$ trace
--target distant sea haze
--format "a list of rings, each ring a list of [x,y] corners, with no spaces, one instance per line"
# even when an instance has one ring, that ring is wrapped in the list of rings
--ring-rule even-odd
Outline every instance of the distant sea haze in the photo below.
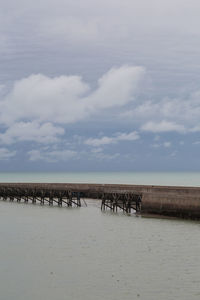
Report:
[[[117,184],[119,183],[124,184],[149,185],[157,185],[190,186],[200,186],[200,172],[0,172],[0,182],[38,182],[73,183],[95,183],[104,184],[108,183]]]

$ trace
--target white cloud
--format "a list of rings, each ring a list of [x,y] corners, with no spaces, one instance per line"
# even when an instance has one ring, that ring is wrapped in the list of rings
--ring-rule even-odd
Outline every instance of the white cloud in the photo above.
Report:
[[[143,99],[139,102],[136,102],[134,106],[125,112],[121,113],[121,119],[125,118],[130,121],[132,120],[139,125],[142,131],[148,131],[156,133],[163,132],[172,132],[172,131],[180,133],[199,132],[200,130],[200,91],[196,91],[195,93],[191,93],[187,98],[174,98],[176,99],[162,98],[157,100],[151,101]]]
[[[137,132],[135,131],[128,133],[118,133],[114,136],[110,137],[105,136],[100,138],[90,138],[85,141],[85,144],[95,147],[98,147],[104,145],[112,144],[116,143],[120,141],[132,141],[136,140],[140,138]]]
[[[40,143],[54,143],[58,141],[58,137],[56,136],[60,136],[64,134],[64,130],[62,127],[54,126],[53,124],[49,123],[45,123],[41,125],[36,122],[19,122],[12,125],[2,134],[0,134],[0,142],[4,144],[11,144],[15,142],[22,141],[34,141]]]
[[[87,108],[92,111],[102,109],[114,107],[123,106],[128,103],[134,100],[134,95],[137,89],[139,83],[144,76],[146,70],[142,67],[137,67],[123,66],[119,68],[113,68],[98,80],[98,86],[97,90],[86,98],[84,99],[87,103]]]
[[[98,147],[104,145],[111,144],[116,142],[115,138],[109,137],[104,136],[104,137],[97,139],[99,138],[94,139],[96,138],[90,138],[85,141],[85,144],[95,147]]]
[[[143,131],[147,131],[156,133],[167,132],[173,131],[181,133],[184,133],[185,131],[185,129],[183,125],[180,125],[173,122],[166,121],[156,122],[150,121],[141,126],[141,130]]]
[[[57,141],[58,137],[64,134],[64,124],[74,123],[83,120],[87,119],[91,116],[100,114],[103,110],[112,108],[121,107],[134,100],[134,96],[139,82],[144,76],[145,72],[142,67],[123,66],[118,68],[113,68],[99,79],[96,91],[91,91],[90,87],[78,76],[63,76],[52,78],[39,74],[30,76],[26,78],[16,81],[11,91],[4,97],[0,101],[0,122],[6,129],[0,133],[0,141],[5,144],[21,141],[35,141],[41,143],[52,143]],[[59,126],[54,124],[61,124]]]
[[[36,161],[40,160],[55,163],[53,162],[62,161],[67,161],[77,157],[77,153],[76,151],[68,150],[60,150],[48,151],[36,150],[32,150],[27,153],[31,161]]]
[[[16,155],[16,151],[11,151],[6,148],[0,148],[0,160],[8,160]]]
[[[123,66],[119,68],[113,68],[98,81],[98,87],[95,91],[89,92],[90,88],[87,84],[83,82],[81,78],[77,76],[63,76],[52,78],[39,74],[30,76],[15,82],[14,87],[0,103],[0,122],[4,124],[9,125],[18,121],[35,120],[39,122],[54,122],[62,124],[71,123],[86,119],[93,114],[100,113],[100,110],[115,107],[122,106],[134,100],[134,95],[138,84],[144,75],[145,71],[142,67]]]
[[[117,141],[132,141],[136,140],[140,138],[139,134],[135,131],[128,133],[118,133],[116,136]]]

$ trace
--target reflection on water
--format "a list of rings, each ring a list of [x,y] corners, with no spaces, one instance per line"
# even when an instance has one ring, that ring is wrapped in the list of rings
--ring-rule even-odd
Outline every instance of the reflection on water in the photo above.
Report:
[[[177,299],[186,300],[200,299],[200,241],[199,237],[200,223],[191,221],[160,219],[155,219],[132,216],[128,217],[122,213],[100,212],[100,202],[88,201],[88,207],[76,208],[64,208],[35,205],[20,203],[12,203],[0,201],[0,298],[4,300],[18,299],[23,300],[32,299],[64,300],[68,299],[81,300],[116,300],[121,299],[168,300]]]

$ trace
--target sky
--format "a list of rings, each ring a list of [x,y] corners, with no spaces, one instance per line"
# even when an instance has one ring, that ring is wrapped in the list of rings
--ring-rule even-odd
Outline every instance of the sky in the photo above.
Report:
[[[200,2],[196,0],[79,0],[0,0],[0,171],[200,171],[200,17]]]

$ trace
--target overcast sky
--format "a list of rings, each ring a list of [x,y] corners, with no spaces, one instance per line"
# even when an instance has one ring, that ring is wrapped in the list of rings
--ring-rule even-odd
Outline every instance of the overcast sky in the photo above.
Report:
[[[200,1],[194,0],[69,0],[0,0],[0,171],[157,171],[200,170],[200,12]]]

